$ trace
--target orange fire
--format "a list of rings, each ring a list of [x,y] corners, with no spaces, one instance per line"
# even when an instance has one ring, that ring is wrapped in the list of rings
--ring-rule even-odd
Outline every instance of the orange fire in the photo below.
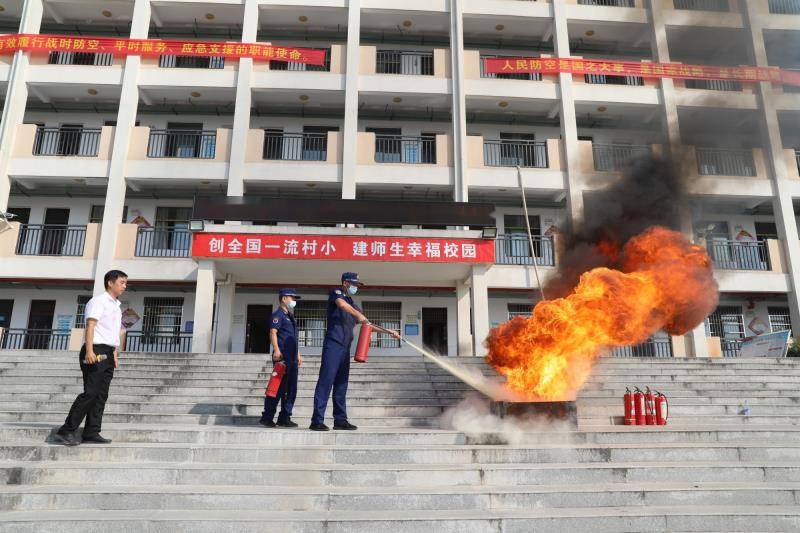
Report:
[[[710,258],[702,247],[692,244],[680,233],[661,227],[653,227],[630,240],[619,253],[621,269],[596,268],[583,274],[573,292],[564,298],[542,301],[536,305],[530,318],[518,317],[493,329],[487,338],[488,362],[507,379],[507,386],[528,399],[571,400],[588,377],[594,360],[605,348],[639,344],[660,330],[673,335],[682,335],[695,327],[716,307],[718,295]]]

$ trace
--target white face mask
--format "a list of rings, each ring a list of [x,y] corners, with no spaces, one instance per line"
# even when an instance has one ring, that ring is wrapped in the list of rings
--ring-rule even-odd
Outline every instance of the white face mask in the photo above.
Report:
[[[356,295],[356,294],[358,291],[358,287],[354,285],[350,285],[347,290],[348,290],[348,292],[351,296]]]
[[[289,310],[293,310],[296,306],[297,302],[294,300],[292,300],[287,302],[287,306]]]

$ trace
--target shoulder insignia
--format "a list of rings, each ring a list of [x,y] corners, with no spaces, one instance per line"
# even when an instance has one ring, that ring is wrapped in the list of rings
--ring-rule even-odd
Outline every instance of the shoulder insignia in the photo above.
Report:
[[[342,291],[338,289],[333,292],[338,295],[342,295]]]
[[[273,319],[273,323],[276,324],[280,323],[279,322],[279,317],[278,319],[277,317]]]

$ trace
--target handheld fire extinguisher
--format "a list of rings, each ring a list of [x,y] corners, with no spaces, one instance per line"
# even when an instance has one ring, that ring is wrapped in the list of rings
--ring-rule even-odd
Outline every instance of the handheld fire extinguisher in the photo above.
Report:
[[[265,396],[273,398],[277,397],[280,388],[281,382],[286,370],[286,365],[283,361],[275,362],[265,393]]]
[[[646,391],[644,395],[645,407],[645,421],[646,425],[655,425],[656,420],[655,413],[655,396],[647,386]]]
[[[636,386],[633,396],[634,408],[634,415],[635,425],[645,425],[645,416],[644,393]]]
[[[364,363],[367,361],[371,335],[373,328],[372,324],[368,322],[363,322],[361,327],[354,357],[354,361],[360,363]]]
[[[655,408],[655,417],[656,425],[666,425],[669,413],[668,401],[666,396],[660,392],[656,391]]]
[[[636,425],[636,420],[634,416],[634,396],[630,389],[626,386],[626,391],[624,395],[624,425]]]

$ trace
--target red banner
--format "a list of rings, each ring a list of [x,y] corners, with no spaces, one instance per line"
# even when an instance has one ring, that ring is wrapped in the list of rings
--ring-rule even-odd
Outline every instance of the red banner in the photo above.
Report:
[[[0,53],[12,53],[19,50],[46,53],[53,52],[108,53],[125,56],[130,55],[153,56],[167,55],[224,57],[228,59],[251,58],[264,61],[277,60],[316,65],[325,65],[325,50],[317,49],[277,46],[268,44],[201,41],[186,41],[151,39],[135,39],[32,34],[13,34],[0,36]]]
[[[194,233],[193,238],[192,257],[205,258],[332,260],[447,263],[493,263],[495,256],[493,239],[452,239],[430,238],[298,235],[215,233]]]
[[[649,78],[703,79],[712,80],[732,80],[742,82],[773,82],[783,84],[800,85],[800,73],[780,69],[776,67],[763,68],[746,66],[734,67],[726,67],[702,65],[691,65],[672,63],[632,62],[568,58],[488,58],[484,59],[486,72],[495,74],[528,73],[556,74],[561,73],[630,76]]]

